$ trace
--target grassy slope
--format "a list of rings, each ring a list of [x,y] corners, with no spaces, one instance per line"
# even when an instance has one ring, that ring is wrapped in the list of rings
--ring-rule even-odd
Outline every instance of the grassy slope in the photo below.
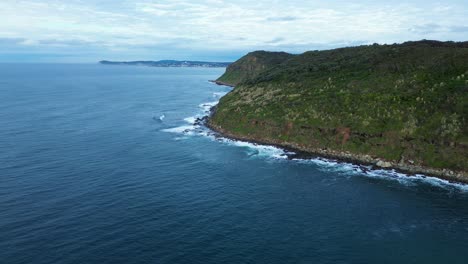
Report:
[[[290,142],[313,148],[326,148],[379,157],[394,162],[413,162],[418,165],[436,168],[445,168],[468,171],[468,130],[467,126],[468,110],[468,43],[449,43],[423,41],[392,45],[377,45],[308,52],[295,56],[283,55],[282,59],[260,60],[271,62],[266,66],[247,55],[240,60],[242,67],[236,69],[236,63],[220,78],[238,86],[222,99],[210,122],[240,136],[269,139],[281,142]],[[263,57],[268,57],[268,53],[262,52]],[[271,53],[274,59],[279,53]]]
[[[219,78],[216,81],[234,86],[244,81],[255,78],[261,73],[272,68],[289,59],[294,57],[294,55],[283,52],[274,52],[256,51],[248,54],[243,57],[237,61],[229,65],[225,73]]]

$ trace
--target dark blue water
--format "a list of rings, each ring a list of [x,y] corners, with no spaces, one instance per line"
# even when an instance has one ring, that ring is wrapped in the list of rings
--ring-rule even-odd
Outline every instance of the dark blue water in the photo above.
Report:
[[[365,173],[355,166],[316,159],[308,161],[292,161],[284,159],[284,152],[277,149],[215,139],[205,129],[193,126],[193,117],[202,115],[209,106],[199,104],[216,101],[228,88],[206,82],[220,75],[224,69],[155,68],[89,65],[4,65],[0,69],[0,263],[320,263],[468,263],[468,187],[422,177],[408,178],[393,172],[377,171]]]

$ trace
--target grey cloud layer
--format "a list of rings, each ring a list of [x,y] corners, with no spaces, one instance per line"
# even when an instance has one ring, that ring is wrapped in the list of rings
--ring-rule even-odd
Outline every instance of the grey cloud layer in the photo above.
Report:
[[[0,25],[0,39],[22,40],[16,44],[30,47],[49,46],[91,46],[114,50],[144,49],[148,47],[170,45],[173,49],[214,50],[244,50],[260,48],[269,49],[282,48],[287,50],[303,46],[307,49],[334,43],[395,42],[425,38],[447,40],[466,40],[468,8],[458,1],[432,2],[420,2],[416,4],[397,4],[387,5],[386,1],[361,4],[346,2],[311,3],[304,1],[243,1],[199,0],[201,1],[173,0],[152,1],[148,0],[101,1],[19,0],[1,0],[0,5],[0,15],[3,21]]]

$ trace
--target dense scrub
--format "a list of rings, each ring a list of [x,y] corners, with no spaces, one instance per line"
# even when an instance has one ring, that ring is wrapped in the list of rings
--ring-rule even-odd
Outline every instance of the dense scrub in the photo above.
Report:
[[[379,157],[395,162],[416,164],[436,168],[447,168],[463,171],[468,171],[468,129],[467,125],[468,111],[468,42],[457,42],[418,41],[391,45],[372,45],[321,51],[312,51],[297,55],[281,53],[253,52],[230,66],[220,80],[238,86],[222,99],[209,122],[239,135],[270,139],[298,144],[308,147],[335,149]]]
[[[236,85],[246,80],[252,79],[256,77],[261,73],[272,68],[295,56],[284,52],[276,52],[256,51],[248,54],[237,61],[228,66],[226,72],[216,81],[232,85]]]

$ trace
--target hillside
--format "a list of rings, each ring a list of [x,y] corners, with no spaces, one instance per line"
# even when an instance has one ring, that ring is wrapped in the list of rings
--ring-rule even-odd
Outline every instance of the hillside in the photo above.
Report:
[[[256,51],[248,54],[243,57],[237,61],[228,66],[225,73],[215,81],[219,83],[234,86],[245,81],[256,78],[260,73],[267,71],[287,60],[295,56],[284,52],[276,52]]]
[[[219,81],[236,86],[234,90],[223,97],[208,123],[214,129],[234,137],[291,147],[313,153],[379,164],[384,167],[394,167],[413,172],[423,172],[466,181],[468,168],[468,128],[467,124],[468,110],[468,42],[417,41],[391,45],[375,45],[306,52],[300,55],[289,55],[285,53],[252,52],[229,66]]]

